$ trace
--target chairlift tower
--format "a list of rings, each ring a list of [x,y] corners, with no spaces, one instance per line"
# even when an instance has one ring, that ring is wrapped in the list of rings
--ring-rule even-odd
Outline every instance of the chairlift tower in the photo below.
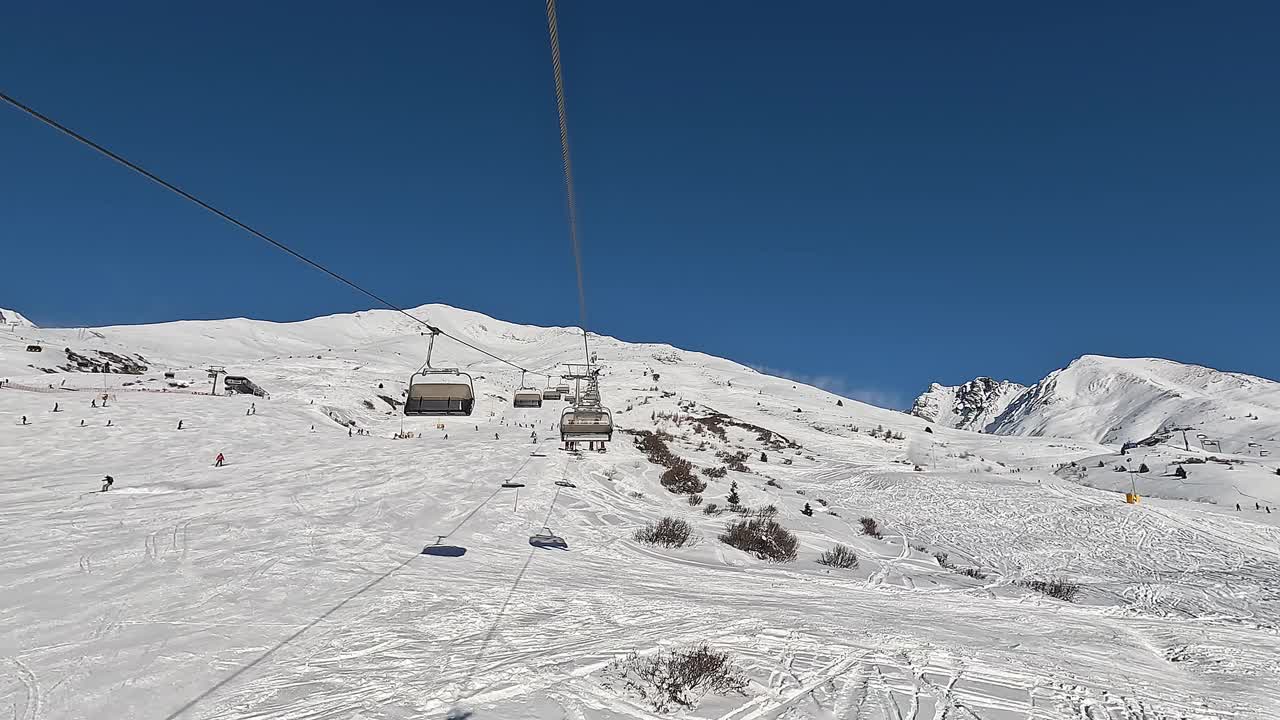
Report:
[[[211,395],[217,395],[217,389],[218,379],[220,375],[225,376],[226,372],[225,366],[219,365],[211,365],[208,369],[208,377],[212,380]]]

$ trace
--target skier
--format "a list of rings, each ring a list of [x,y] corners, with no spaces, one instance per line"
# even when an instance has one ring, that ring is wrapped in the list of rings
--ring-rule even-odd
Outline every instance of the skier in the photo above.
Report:
[[[85,420],[83,419],[81,419],[80,424],[81,428],[85,426]]]
[[[225,459],[223,453],[219,452],[215,459],[214,467],[219,467],[223,466]]]
[[[96,409],[97,407],[96,399],[91,399],[91,407]]]
[[[349,426],[349,437],[352,437],[353,435],[353,431]]]
[[[27,417],[28,416],[23,415],[21,419],[21,424],[25,426],[26,425],[28,424]]]
[[[1236,503],[1236,510],[1237,512],[1241,511],[1241,507],[1239,503]]]
[[[53,412],[59,412],[59,403],[55,402],[54,409],[53,407]]]
[[[445,432],[444,439],[448,439],[448,434],[446,433]]]
[[[496,441],[497,439],[498,441],[499,437],[498,433],[495,432],[494,436]],[[24,417],[24,425],[25,423],[25,415]]]
[[[112,420],[109,419],[106,425],[108,427],[112,427]]]
[[[102,492],[107,492],[112,486],[115,480],[109,475],[104,477],[103,483]]]
[[[256,403],[251,403],[251,409],[250,407],[251,413],[249,414],[256,415]]]
[[[180,420],[177,426],[178,431],[183,429],[183,420]]]

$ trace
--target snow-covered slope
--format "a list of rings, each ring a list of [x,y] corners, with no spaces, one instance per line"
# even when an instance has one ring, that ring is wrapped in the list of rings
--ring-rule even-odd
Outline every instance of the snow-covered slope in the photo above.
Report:
[[[1026,386],[1010,381],[999,381],[986,377],[979,377],[958,386],[944,386],[934,382],[928,390],[917,398],[910,412],[916,416],[947,427],[977,431],[981,431],[1004,411],[1011,401],[1026,390]]]
[[[393,407],[426,350],[420,326],[395,312],[372,311],[285,324],[240,319],[74,330],[18,329],[0,351],[0,542],[0,705],[22,720],[112,717],[150,720],[284,718],[668,718],[619,674],[631,660],[704,643],[725,655],[746,681],[740,692],[694,692],[681,716],[735,720],[966,718],[1015,720],[1280,717],[1280,515],[1160,499],[1126,506],[1115,492],[1076,484],[1070,472],[1110,449],[1088,440],[974,434],[858,403],[719,358],[661,345],[592,337],[603,367],[602,390],[620,428],[607,453],[567,453],[552,439],[562,403],[521,411],[509,405],[521,373],[472,350],[441,340],[434,363],[459,365],[475,377],[478,405],[470,418],[405,418]],[[520,326],[434,304],[412,311],[468,341],[535,370],[580,358],[581,338],[573,329]],[[719,541],[731,522],[770,517],[796,535],[796,559],[772,563]],[[628,433],[660,436],[705,485],[697,498],[666,489],[664,474]],[[635,531],[666,516],[689,523],[693,541],[680,548],[638,543]],[[205,395],[211,364],[254,380],[271,397]],[[528,538],[546,525],[565,538],[568,551],[532,548]],[[841,570],[817,561],[838,543],[857,554],[857,566]],[[1073,603],[1034,590],[1055,577],[1080,587]],[[107,473],[117,482],[108,493],[93,492]]]
[[[28,319],[16,311],[3,308],[0,308],[0,331],[6,330],[12,327],[35,328],[36,326]]]
[[[1280,432],[1280,383],[1259,377],[1151,358],[1116,358],[1086,355],[1050,375],[1015,399],[987,428],[997,434],[1071,437],[1111,444],[1144,439],[1167,427],[1190,428],[1224,440],[1223,450],[1230,452],[1246,448],[1248,440]]]

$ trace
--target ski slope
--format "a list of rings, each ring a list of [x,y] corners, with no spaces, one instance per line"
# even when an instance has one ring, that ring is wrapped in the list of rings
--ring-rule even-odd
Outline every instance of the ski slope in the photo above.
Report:
[[[1116,493],[1071,482],[1060,469],[1113,451],[1088,440],[980,435],[866,405],[700,353],[592,336],[603,366],[602,393],[621,429],[670,432],[672,449],[701,468],[723,465],[714,453],[742,450],[748,471],[708,480],[703,507],[663,489],[656,467],[619,431],[607,453],[566,453],[552,428],[564,403],[524,411],[508,406],[520,372],[446,341],[436,354],[476,377],[477,411],[472,418],[402,418],[380,395],[397,399],[426,349],[419,325],[393,312],[372,311],[285,324],[240,319],[72,330],[16,328],[0,352],[0,568],[0,708],[16,718],[446,718],[662,718],[609,674],[610,663],[629,654],[703,643],[728,653],[749,681],[742,694],[709,695],[676,716],[733,720],[772,718],[1152,720],[1158,718],[1274,718],[1280,709],[1280,515],[1236,514],[1221,506],[1157,499],[1126,506]],[[573,329],[524,327],[440,305],[412,310],[448,331],[532,369],[580,359],[581,336]],[[705,502],[724,503],[733,481],[747,507],[777,506],[777,519],[801,540],[796,562],[770,564],[718,542],[717,535],[735,515],[704,515]],[[66,361],[62,349],[145,359],[143,375],[48,372]],[[636,543],[632,532],[665,515],[693,523],[695,544],[670,550]],[[207,396],[206,367],[216,363],[263,386],[270,398]],[[1075,603],[1050,599],[1019,581],[1066,577],[1082,586]],[[814,561],[837,541],[854,548],[859,567],[837,571]],[[567,540],[568,551],[532,548],[527,537],[546,525]],[[689,422],[714,412],[734,419],[723,439]],[[862,516],[879,520],[882,538],[860,534]],[[107,473],[117,480],[112,492],[93,492]]]

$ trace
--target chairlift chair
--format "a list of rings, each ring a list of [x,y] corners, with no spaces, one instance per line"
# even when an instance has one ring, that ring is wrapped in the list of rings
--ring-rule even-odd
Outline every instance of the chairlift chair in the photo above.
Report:
[[[553,533],[549,528],[544,526],[543,531],[530,536],[529,543],[532,547],[542,548],[559,549],[568,550],[568,545],[564,538]]]
[[[431,358],[435,335],[439,334],[439,330],[432,327],[426,363],[423,368],[411,376],[403,412],[407,416],[470,416],[474,406],[474,384],[471,376],[457,368],[432,368]]]
[[[535,388],[524,385],[524,373],[522,370],[521,381],[521,386],[515,392],[513,398],[513,406],[516,408],[541,408],[543,397],[542,392]]]
[[[561,395],[568,395],[571,391],[570,385],[565,384],[560,385],[556,386],[555,391]]]
[[[562,442],[577,441],[611,441],[614,429],[611,413],[609,409],[602,406],[596,407],[584,407],[579,406],[565,409],[561,416],[560,425]]]

